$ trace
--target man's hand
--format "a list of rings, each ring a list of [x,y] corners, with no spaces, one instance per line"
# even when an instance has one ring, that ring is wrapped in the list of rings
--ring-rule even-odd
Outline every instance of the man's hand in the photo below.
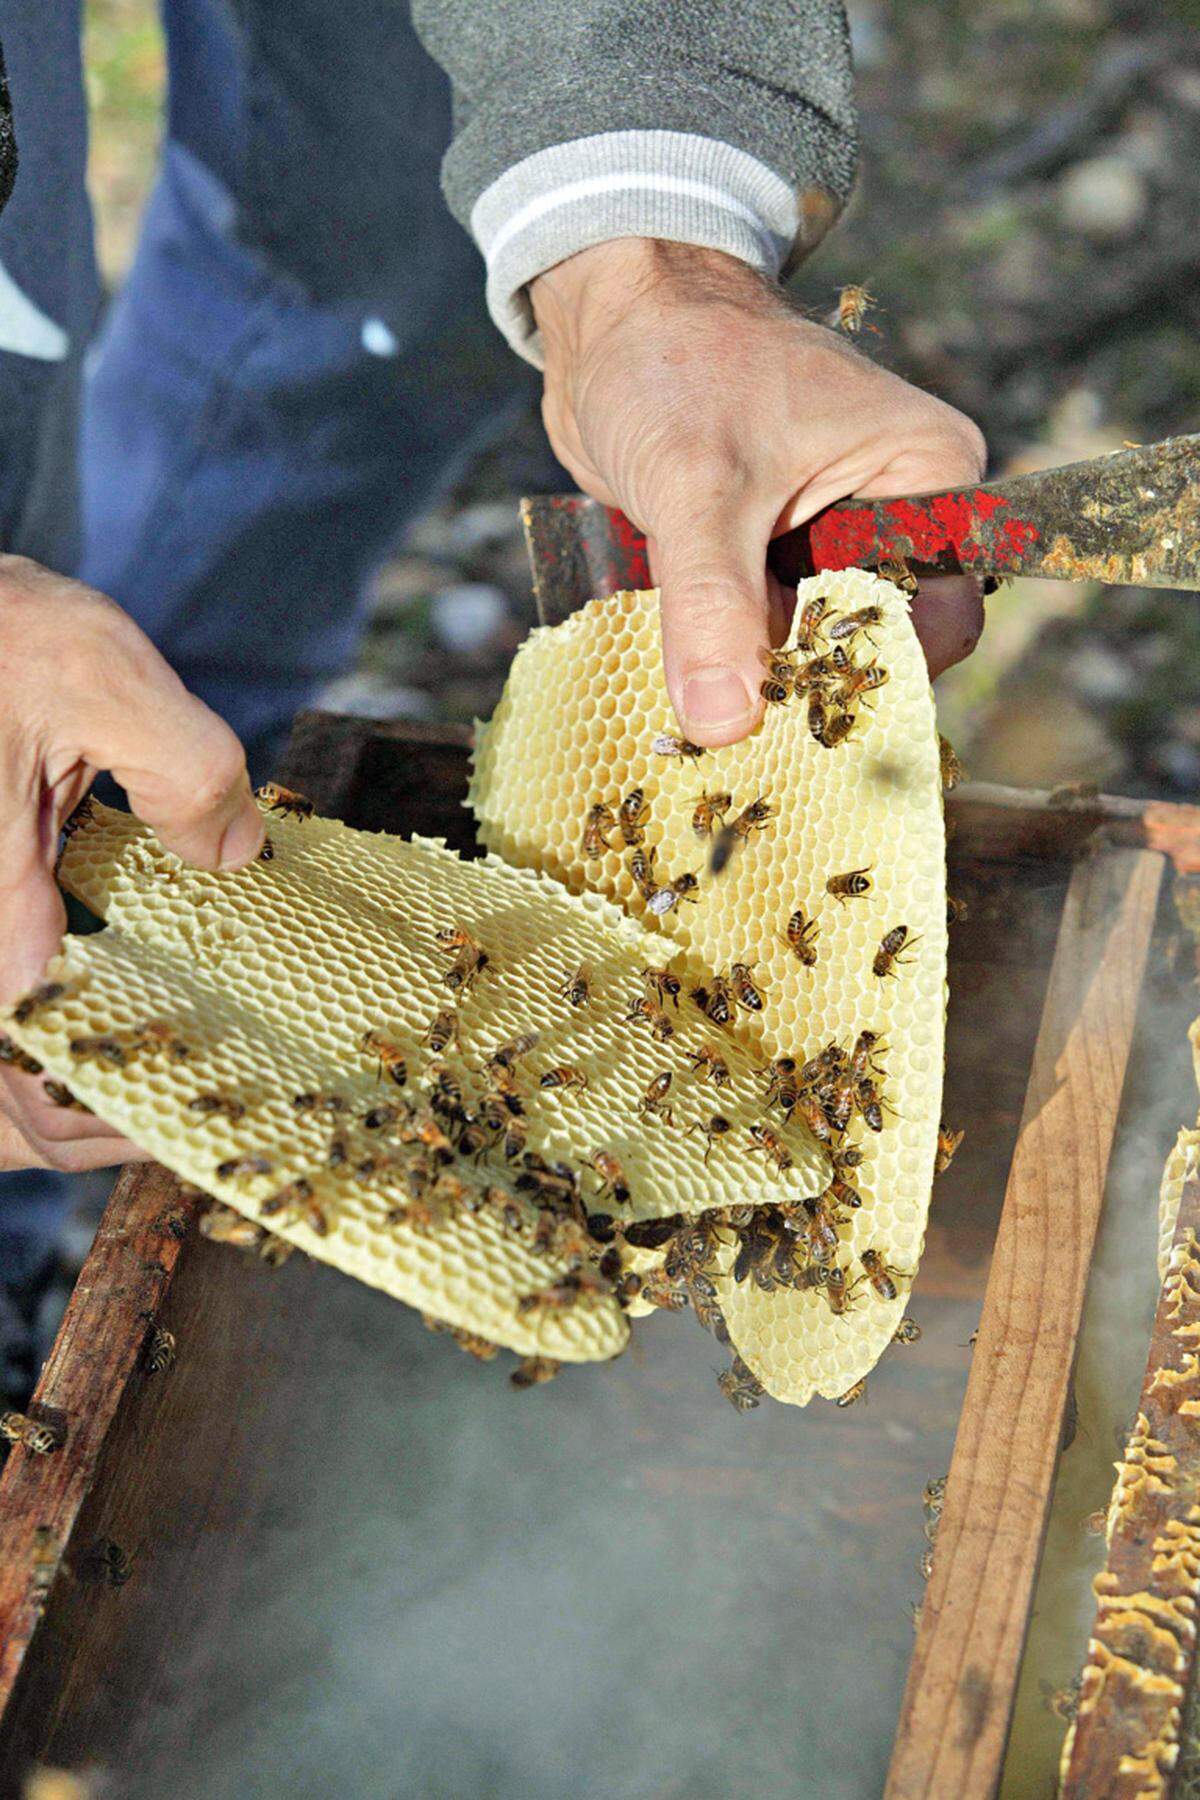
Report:
[[[190,862],[209,869],[242,867],[263,845],[263,823],[250,795],[244,757],[233,732],[187,690],[131,620],[106,597],[17,557],[0,556],[0,931],[0,1002],[10,1002],[37,982],[64,934],[65,913],[53,875],[59,829],[100,770],[109,770],[124,787],[136,814],[155,829],[165,846]],[[0,1067],[0,1169],[47,1166],[76,1172],[144,1156],[114,1129],[89,1116],[50,1105],[37,1078]]]
[[[966,484],[982,476],[986,451],[980,432],[965,416],[868,361],[835,333],[800,316],[753,270],[722,253],[649,240],[626,238],[582,252],[536,278],[530,295],[546,351],[544,418],[555,452],[588,494],[620,508],[646,533],[661,598],[666,679],[681,728],[694,740],[713,747],[745,737],[761,713],[759,650],[783,624],[783,598],[765,563],[768,541],[845,497],[902,494]],[[962,577],[925,582],[912,610],[933,676],[971,652],[982,628],[982,604],[974,581]]]

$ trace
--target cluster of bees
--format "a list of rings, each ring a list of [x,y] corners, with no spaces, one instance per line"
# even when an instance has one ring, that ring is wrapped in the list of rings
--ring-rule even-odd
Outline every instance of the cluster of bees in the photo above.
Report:
[[[826,627],[827,598],[816,595],[802,608],[795,647],[787,650],[768,649],[761,652],[768,672],[759,690],[769,705],[785,705],[794,698],[806,700],[808,730],[816,742],[826,748],[836,748],[851,736],[865,696],[885,685],[890,673],[875,659],[858,664],[850,652],[860,635],[873,645],[871,630],[883,621],[882,608],[872,604],[838,616]],[[822,652],[818,640],[824,635],[828,647]]]

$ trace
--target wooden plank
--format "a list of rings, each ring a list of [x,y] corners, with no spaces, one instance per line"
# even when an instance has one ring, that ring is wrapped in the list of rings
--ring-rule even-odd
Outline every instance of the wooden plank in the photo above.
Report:
[[[1200,1471],[1200,1179],[1184,1185],[1167,1277],[1161,1290],[1134,1429],[1118,1472],[1105,1566],[1094,1582],[1098,1605],[1081,1682],[1078,1716],[1068,1747],[1060,1800],[1127,1800],[1170,1791],[1170,1775],[1179,1754],[1188,1696],[1195,1678],[1200,1597],[1200,1529],[1196,1503]]]
[[[1068,892],[989,1277],[985,1302],[939,1528],[936,1554],[914,1649],[886,1791],[887,1800],[985,1800],[998,1784],[1061,1436],[1068,1386],[1097,1223],[1164,864],[1156,853],[1120,850],[1103,853],[1076,866]]]

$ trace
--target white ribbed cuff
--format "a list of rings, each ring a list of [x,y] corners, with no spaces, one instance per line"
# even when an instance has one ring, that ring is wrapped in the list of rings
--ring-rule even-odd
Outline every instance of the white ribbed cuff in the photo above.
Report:
[[[541,347],[526,289],[536,276],[584,248],[619,237],[647,237],[687,243],[726,252],[774,278],[803,226],[797,194],[779,175],[748,153],[712,138],[668,131],[618,131],[574,140],[544,149],[510,168],[481,194],[471,213],[472,231],[488,263],[487,298],[493,319],[515,351],[540,367]]]

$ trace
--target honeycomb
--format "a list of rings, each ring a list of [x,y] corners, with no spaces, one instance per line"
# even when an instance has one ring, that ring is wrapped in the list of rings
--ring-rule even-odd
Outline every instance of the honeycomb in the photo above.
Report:
[[[1157,1263],[1160,1282],[1165,1280],[1184,1186],[1187,1180],[1194,1177],[1200,1167],[1200,1129],[1183,1127],[1164,1164],[1159,1197]]]
[[[748,962],[766,1002],[761,1013],[737,1017],[762,1058],[809,1058],[832,1040],[849,1046],[865,1028],[882,1035],[889,1111],[881,1133],[858,1132],[868,1158],[853,1180],[864,1201],[842,1233],[849,1269],[869,1247],[906,1275],[915,1271],[923,1240],[933,1169],[942,1081],[946,951],[944,839],[937,733],[927,671],[902,592],[871,574],[846,570],[800,584],[792,644],[806,603],[823,594],[829,602],[817,648],[828,651],[835,619],[869,605],[881,611],[867,653],[889,672],[886,684],[866,696],[853,734],[831,750],[815,740],[802,701],[768,705],[761,726],[744,742],[692,758],[654,751],[656,735],[676,732],[662,671],[655,593],[624,593],[588,605],[559,627],[535,631],[518,653],[493,721],[478,727],[470,798],[483,843],[508,865],[541,871],[577,895],[599,894],[614,902],[661,939],[659,962],[682,952],[711,972]],[[849,1311],[836,1315],[821,1291],[761,1290],[721,1274],[717,1283],[732,1341],[752,1371],[774,1397],[803,1404],[816,1392],[836,1398],[868,1372],[890,1340],[905,1307],[903,1280],[894,1299],[881,1299],[863,1282]],[[664,886],[686,872],[698,876],[699,895],[658,916],[637,884],[619,829],[595,860],[582,853],[587,815],[597,802],[612,810],[636,787],[647,805],[644,851],[654,850],[654,880]],[[730,818],[763,796],[773,815],[736,847],[722,874],[707,874],[711,840],[697,837],[692,818],[702,795],[731,794]],[[874,977],[871,963],[886,931],[906,924],[911,948],[892,980]],[[816,961],[804,967],[785,942],[786,923],[798,907],[817,923]],[[868,895],[840,900],[825,893],[827,877],[864,868],[872,873]],[[712,1166],[733,1158],[750,1193],[756,1165],[740,1142],[714,1148]]]

